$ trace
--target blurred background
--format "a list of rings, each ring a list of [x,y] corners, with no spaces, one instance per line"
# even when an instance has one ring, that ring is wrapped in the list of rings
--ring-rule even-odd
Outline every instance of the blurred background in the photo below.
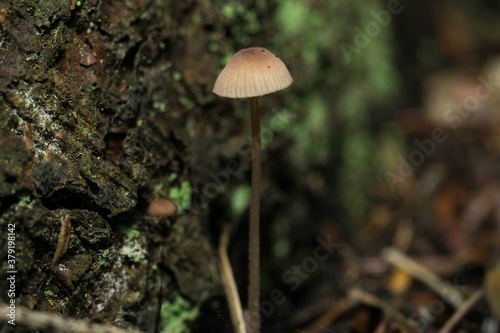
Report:
[[[352,288],[360,288],[391,304],[397,298],[394,284],[402,283],[402,301],[393,308],[418,321],[420,331],[437,331],[455,311],[446,300],[436,314],[428,309],[443,297],[424,286],[415,276],[395,277],[393,267],[382,254],[390,247],[406,254],[460,290],[465,297],[482,286],[485,275],[499,257],[498,166],[499,137],[500,59],[498,55],[500,43],[500,1],[475,2],[455,0],[435,1],[337,1],[305,0],[271,1],[256,0],[219,3],[215,6],[231,45],[216,46],[226,55],[221,61],[220,70],[237,50],[252,46],[264,46],[284,60],[294,79],[291,88],[260,98],[264,143],[262,205],[262,299],[269,299],[273,289],[282,291],[287,299],[264,318],[263,331],[361,332],[410,330],[386,319],[383,310],[351,304],[341,312],[343,302]],[[217,226],[229,222],[234,226],[229,252],[242,298],[246,303],[247,210],[250,178],[248,171],[242,179],[232,179],[229,187],[210,203],[210,224]],[[235,147],[249,138],[249,102],[218,99],[216,108],[235,108],[233,119],[243,129],[222,145],[229,159],[243,160]],[[498,332],[490,309],[483,300],[459,325],[461,331]],[[321,243],[320,239],[335,242],[337,246],[325,261],[310,260]]]

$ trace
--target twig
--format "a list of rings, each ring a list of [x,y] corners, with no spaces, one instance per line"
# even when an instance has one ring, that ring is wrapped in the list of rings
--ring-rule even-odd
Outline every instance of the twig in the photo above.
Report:
[[[223,229],[220,236],[219,243],[220,267],[222,282],[228,302],[233,327],[236,333],[246,333],[245,323],[242,310],[241,302],[239,296],[230,262],[227,254],[227,250],[229,239],[230,228],[227,224]]]
[[[69,246],[70,237],[71,221],[71,217],[68,213],[63,217],[61,217],[61,226],[56,251],[53,258],[52,264],[55,265],[59,260],[63,256],[67,250]]]
[[[452,330],[465,315],[469,312],[472,307],[484,297],[484,293],[482,289],[479,289],[472,294],[462,305],[448,320],[438,333],[448,333],[452,331]]]
[[[477,258],[479,256],[469,252],[467,253],[463,253],[453,256],[430,255],[418,257],[413,257],[412,259],[438,276],[449,276],[458,274],[463,268],[472,263],[477,265],[481,264],[485,264],[484,259]],[[390,264],[378,257],[369,257],[360,259],[359,266],[362,273],[381,275],[387,273],[391,267]],[[498,232],[498,236],[495,237],[494,233],[491,233],[492,240],[500,239],[500,232]]]
[[[53,329],[58,333],[141,333],[138,331],[130,331],[108,325],[92,324],[86,321],[66,317],[62,317],[49,312],[43,312],[30,310],[23,306],[16,306],[15,311],[15,322],[16,326],[20,324],[31,329],[37,330],[42,329]],[[0,303],[0,322],[7,322],[12,319],[9,316],[8,304]]]
[[[414,277],[427,285],[441,297],[456,309],[458,309],[463,304],[465,300],[458,290],[448,283],[446,283],[438,276],[426,268],[399,251],[393,248],[387,248],[383,250],[381,255],[383,259],[395,266],[405,271]]]
[[[319,332],[323,330],[330,325],[339,317],[351,308],[350,302],[345,299],[342,299],[332,307],[329,311],[324,314],[318,319],[313,323],[300,331],[306,333],[314,333]]]
[[[407,318],[399,312],[395,310],[388,304],[387,304],[374,295],[359,289],[351,289],[348,294],[348,298],[351,300],[358,301],[362,303],[380,309],[388,317],[394,319],[397,323],[401,325],[407,330],[411,332],[418,332],[418,324],[411,319]]]
[[[374,333],[382,333],[386,332],[389,324],[389,320],[388,317],[384,317],[381,321],[377,326],[375,330],[374,329]]]

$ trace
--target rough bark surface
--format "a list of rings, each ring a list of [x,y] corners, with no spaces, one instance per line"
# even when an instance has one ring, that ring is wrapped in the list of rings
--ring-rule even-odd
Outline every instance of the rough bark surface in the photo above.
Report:
[[[227,138],[234,129],[222,120],[214,121],[217,112],[210,103],[215,99],[210,92],[221,58],[220,52],[207,52],[209,42],[215,45],[224,38],[209,1],[110,1],[11,0],[0,3],[0,238],[2,300],[6,300],[6,273],[7,227],[15,223],[16,303],[33,309],[49,311],[67,316],[149,331],[154,327],[161,286],[164,302],[180,295],[197,307],[219,288],[216,257],[205,226],[202,222],[204,211],[190,205],[205,176],[196,166],[211,167],[218,152],[207,148],[214,138]],[[147,205],[156,198],[168,198],[175,195],[179,210],[177,216],[158,219],[147,215]],[[52,264],[58,242],[62,217],[71,217],[69,247],[56,264]],[[207,108],[213,115],[205,118]]]

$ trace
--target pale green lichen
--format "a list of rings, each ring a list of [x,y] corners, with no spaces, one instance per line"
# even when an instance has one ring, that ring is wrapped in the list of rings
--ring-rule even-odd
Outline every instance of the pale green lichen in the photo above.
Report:
[[[145,259],[147,253],[145,249],[143,248],[138,240],[140,233],[138,230],[120,225],[118,230],[126,236],[123,247],[120,249],[119,253],[123,255],[132,261],[137,263]]]
[[[29,111],[33,120],[33,124],[36,130],[43,135],[43,139],[39,140],[34,140],[32,144],[34,151],[35,157],[38,158],[46,156],[48,151],[52,151],[61,156],[62,151],[57,140],[54,136],[54,133],[58,133],[62,131],[62,127],[57,120],[55,120],[53,115],[55,114],[59,107],[57,95],[43,96],[43,103],[39,102],[35,89],[31,87],[26,90],[13,90],[12,93],[20,97],[23,101],[24,105],[22,110],[14,109],[13,112],[21,121],[20,125],[24,124],[23,118],[19,113]],[[18,126],[23,130],[15,132],[20,138],[29,137],[25,126]]]
[[[134,239],[125,243],[123,247],[120,249],[119,253],[124,256],[126,257],[133,262],[137,263],[142,261],[146,259],[147,252],[146,251],[136,239]]]

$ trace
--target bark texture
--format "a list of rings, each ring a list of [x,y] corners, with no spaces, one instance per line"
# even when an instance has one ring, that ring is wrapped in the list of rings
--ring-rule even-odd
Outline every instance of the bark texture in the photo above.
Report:
[[[10,0],[0,2],[0,239],[2,300],[6,300],[6,275],[7,227],[15,223],[16,303],[33,309],[49,311],[77,318],[151,331],[154,326],[161,285],[164,301],[172,301],[179,295],[194,307],[200,306],[219,286],[216,258],[203,219],[205,213],[200,193],[201,185],[211,167],[215,168],[220,150],[208,149],[211,144],[238,133],[238,129],[227,125],[222,114],[230,111],[213,107],[212,85],[219,69],[223,51],[227,46],[222,26],[210,1],[110,1]],[[147,205],[157,198],[170,198],[177,203],[179,214],[166,218],[153,218],[147,214]],[[52,265],[58,242],[62,218],[68,215],[71,219],[68,250]]]

